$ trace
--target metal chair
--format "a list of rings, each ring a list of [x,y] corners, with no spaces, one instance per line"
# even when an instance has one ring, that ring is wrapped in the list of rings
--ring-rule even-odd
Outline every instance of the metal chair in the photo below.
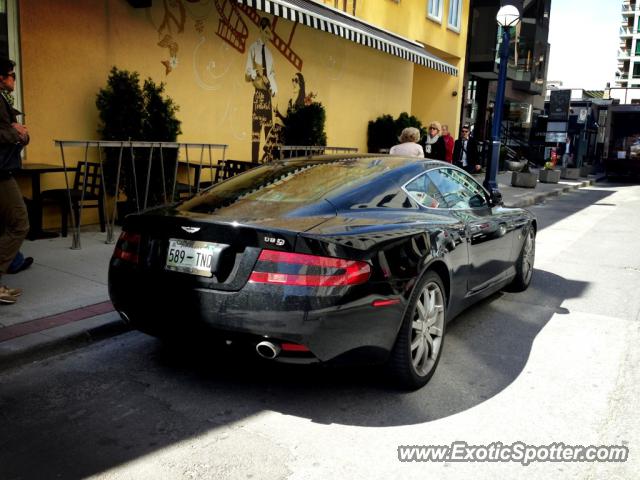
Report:
[[[100,226],[101,232],[105,232],[105,216],[103,200],[103,189],[100,172],[100,163],[88,162],[79,161],[76,167],[73,185],[68,194],[66,189],[57,189],[45,190],[41,194],[43,205],[50,203],[55,204],[60,207],[61,215],[61,232],[63,237],[66,237],[68,233],[69,195],[71,199],[71,203],[76,221],[76,226],[80,225],[80,208],[98,208]]]
[[[225,180],[234,176],[261,165],[260,163],[256,163],[245,161],[236,160],[232,160],[228,159],[220,162],[219,165],[220,165],[216,172],[214,183]]]

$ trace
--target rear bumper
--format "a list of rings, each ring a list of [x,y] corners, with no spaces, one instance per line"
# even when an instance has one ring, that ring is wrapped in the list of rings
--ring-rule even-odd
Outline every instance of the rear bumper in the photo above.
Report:
[[[234,340],[238,339],[255,344],[267,337],[276,342],[291,342],[307,346],[311,353],[301,356],[311,361],[328,361],[353,354],[366,361],[380,361],[385,359],[392,349],[404,313],[405,299],[398,295],[390,295],[389,285],[366,284],[355,287],[295,287],[248,283],[239,291],[225,291],[194,287],[179,281],[167,281],[168,276],[156,273],[147,274],[135,268],[115,268],[111,266],[109,274],[109,293],[115,308],[126,315],[135,328],[155,336],[170,338],[177,335],[207,332],[221,340]],[[372,307],[373,300],[400,298],[400,303],[382,307]],[[284,355],[277,358],[286,361],[288,356]],[[180,279],[174,274],[171,279]]]

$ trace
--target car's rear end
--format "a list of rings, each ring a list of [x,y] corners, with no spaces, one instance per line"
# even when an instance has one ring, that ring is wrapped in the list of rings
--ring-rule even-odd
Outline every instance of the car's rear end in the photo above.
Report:
[[[394,291],[389,280],[381,270],[373,250],[350,248],[329,237],[300,240],[306,232],[336,216],[335,208],[315,193],[300,194],[289,168],[267,182],[257,174],[242,181],[202,195],[174,208],[164,208],[127,218],[110,264],[108,289],[115,308],[137,328],[153,335],[170,338],[185,334],[207,335],[233,343],[260,345],[259,354],[285,361],[308,362],[361,353],[368,359],[384,359],[391,348],[400,322],[404,300],[400,292]],[[287,190],[276,186],[288,181]]]

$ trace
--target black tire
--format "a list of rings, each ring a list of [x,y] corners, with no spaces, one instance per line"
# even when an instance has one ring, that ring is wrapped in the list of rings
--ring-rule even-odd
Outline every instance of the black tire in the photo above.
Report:
[[[533,275],[535,258],[535,237],[536,233],[534,227],[530,226],[526,232],[525,237],[521,251],[515,265],[516,271],[516,275],[509,287],[509,291],[516,292],[521,292],[526,290],[529,286]]]
[[[407,390],[415,390],[424,386],[432,377],[439,362],[442,351],[446,325],[446,295],[441,278],[434,271],[427,271],[419,282],[413,292],[387,366],[394,382],[400,387]],[[423,353],[420,357],[421,347]],[[425,307],[430,310],[425,312]],[[423,329],[428,326],[428,330]]]

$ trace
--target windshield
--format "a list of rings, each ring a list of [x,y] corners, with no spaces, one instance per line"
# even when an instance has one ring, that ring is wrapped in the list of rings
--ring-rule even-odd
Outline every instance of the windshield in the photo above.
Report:
[[[323,160],[316,162],[305,160],[273,163],[256,168],[211,187],[179,206],[178,210],[202,213],[208,212],[237,203],[266,204],[310,204],[322,199],[331,194],[336,194],[355,185],[365,183],[380,174],[397,166],[397,162],[375,158],[358,159]]]

